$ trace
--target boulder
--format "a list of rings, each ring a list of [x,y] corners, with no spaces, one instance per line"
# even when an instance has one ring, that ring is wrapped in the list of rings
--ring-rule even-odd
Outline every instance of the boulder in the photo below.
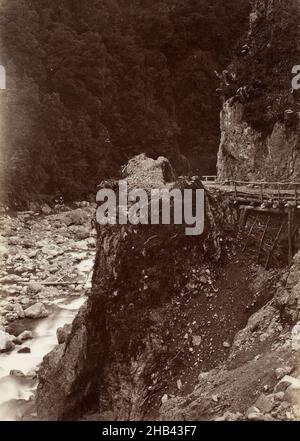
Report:
[[[24,347],[20,349],[17,351],[17,352],[21,354],[26,353],[31,353],[31,349],[28,347]]]
[[[21,304],[17,303],[14,306],[14,311],[18,316],[20,318],[24,318],[25,316],[23,308]]]
[[[33,281],[31,282],[30,282],[27,288],[27,290],[29,293],[36,294],[40,292],[43,288],[43,284],[42,286],[40,283]]]
[[[51,214],[52,210],[48,204],[43,204],[41,207],[41,212],[46,215],[47,215]]]
[[[25,375],[22,371],[18,370],[11,370],[9,374],[11,376],[18,377],[22,378],[26,376]]]
[[[22,341],[21,342],[32,339],[33,338],[33,334],[32,331],[26,330],[24,331],[18,336],[18,340]]]
[[[61,344],[65,343],[67,338],[71,332],[72,326],[71,324],[67,324],[62,327],[58,328],[56,333],[57,335],[57,339],[59,344]]]
[[[66,213],[64,217],[64,221],[67,226],[74,225],[83,225],[88,221],[89,217],[89,216],[83,209],[79,208],[78,209],[70,211],[71,212]]]
[[[72,226],[72,230],[76,238],[80,240],[84,240],[90,237],[90,233],[89,229],[83,226]]]
[[[3,352],[7,352],[11,351],[14,347],[14,344],[12,340],[14,339],[14,337],[4,331],[0,330],[0,353]]]
[[[299,322],[293,327],[292,332],[292,341],[291,346],[292,344],[292,349],[297,351],[298,350],[300,349],[300,322]]]
[[[276,377],[278,380],[282,379],[285,375],[289,375],[292,371],[293,370],[292,368],[288,366],[283,366],[285,367],[280,367],[275,370]]]
[[[49,314],[43,303],[36,303],[25,310],[25,317],[28,318],[37,319],[47,317]]]
[[[262,413],[268,413],[272,410],[275,405],[275,402],[272,396],[268,396],[262,393],[255,403],[254,406],[259,409]]]

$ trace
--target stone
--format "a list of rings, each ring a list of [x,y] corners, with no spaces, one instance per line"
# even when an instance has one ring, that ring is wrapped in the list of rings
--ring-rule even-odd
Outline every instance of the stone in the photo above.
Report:
[[[14,344],[12,340],[13,340],[14,337],[7,333],[7,332],[0,330],[0,353],[3,352],[8,352],[14,348]]]
[[[22,305],[18,303],[17,302],[14,306],[14,311],[18,316],[20,318],[24,318],[25,316],[25,315]]]
[[[56,332],[57,336],[58,344],[62,344],[66,342],[66,340],[70,333],[72,328],[72,326],[71,324],[67,324],[62,327],[58,328]]]
[[[201,336],[195,335],[192,338],[192,342],[194,346],[200,346],[202,340]]]
[[[274,400],[271,396],[266,396],[265,394],[261,394],[260,396],[255,403],[254,406],[259,409],[262,413],[268,413],[273,409],[274,405],[275,405]]]
[[[5,258],[3,257],[8,257],[8,251],[6,246],[2,244],[0,244],[0,257]]]
[[[83,209],[79,208],[78,209],[71,211],[66,214],[64,218],[64,221],[67,226],[74,225],[83,225],[87,222],[89,217],[88,215]]]
[[[249,415],[258,414],[260,413],[260,411],[257,407],[253,406],[251,406],[246,412],[246,417],[249,418]]]
[[[229,342],[225,341],[223,344],[223,347],[226,348],[230,348],[231,346]]]
[[[50,299],[57,298],[59,295],[60,294],[58,288],[57,288],[53,286],[48,286],[44,288],[43,289],[41,293],[40,291],[39,297],[45,299]]]
[[[169,400],[169,398],[167,394],[164,394],[161,399],[161,403],[164,404]]]
[[[288,366],[284,366],[286,367],[280,367],[275,370],[276,377],[278,380],[282,379],[285,375],[289,375],[292,371],[292,368]]]
[[[25,377],[25,375],[22,371],[18,370],[11,370],[9,374],[10,376],[21,377]]]
[[[24,297],[20,299],[20,301],[21,305],[26,306],[28,306],[30,302],[30,299],[28,297]]]
[[[18,340],[22,342],[28,340],[32,339],[33,338],[33,334],[32,331],[28,330],[23,331],[18,337]]]
[[[299,322],[293,327],[291,335],[292,339],[291,345],[293,350],[297,350],[296,351],[300,349],[300,322]]]
[[[285,392],[284,396],[284,400],[293,404],[294,405],[296,405],[300,403],[300,379],[292,377],[288,377],[290,378],[286,381],[290,383]]]
[[[19,317],[17,313],[13,312],[10,312],[6,314],[6,318],[8,322],[11,322],[17,320]]]
[[[29,347],[25,347],[20,349],[17,351],[19,354],[31,353],[31,349]]]
[[[43,284],[42,286],[40,283],[33,281],[29,283],[27,289],[28,292],[35,294],[39,293],[43,288]]]
[[[46,215],[49,215],[52,211],[52,210],[48,204],[43,204],[41,207],[41,212]]]
[[[78,227],[77,227],[76,231],[74,231],[74,233],[77,239],[82,240],[84,240],[90,237],[90,233],[89,229],[82,226]]]
[[[47,317],[49,314],[43,303],[36,303],[25,310],[25,317],[28,318],[37,319]]]
[[[210,374],[209,372],[203,372],[199,374],[198,379],[199,381],[203,380],[207,380],[209,378]]]

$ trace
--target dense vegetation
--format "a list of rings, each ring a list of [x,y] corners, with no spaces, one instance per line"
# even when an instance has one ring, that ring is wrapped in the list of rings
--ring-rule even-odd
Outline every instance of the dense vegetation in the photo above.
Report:
[[[287,2],[280,0],[256,2],[256,7],[252,15],[252,22],[251,31],[244,40],[244,55],[235,57],[228,69],[231,78],[223,90],[225,97],[234,96],[244,102],[244,119],[264,136],[269,135],[277,121],[284,119],[285,111],[300,112],[300,92],[291,91],[292,67],[299,64],[300,58],[300,29],[299,25],[300,17],[300,7],[299,0],[291,0]],[[237,91],[241,89],[245,89],[239,95]]]
[[[220,72],[229,62],[240,37],[248,26],[249,0],[87,0],[3,0],[0,7],[0,63],[6,66],[9,90],[1,95],[1,149],[6,193],[11,201],[20,202],[49,195],[61,194],[70,199],[81,197],[94,190],[99,180],[115,174],[119,166],[135,153],[144,152],[154,155],[162,154],[168,156],[178,171],[207,174],[214,172],[219,139],[219,118],[220,102],[216,90],[220,82],[214,71]]]

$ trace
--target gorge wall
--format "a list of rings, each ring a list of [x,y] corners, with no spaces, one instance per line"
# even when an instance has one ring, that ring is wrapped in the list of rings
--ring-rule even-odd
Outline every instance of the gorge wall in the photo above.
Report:
[[[45,357],[38,374],[39,380],[36,400],[38,420],[186,420],[293,420],[300,416],[299,352],[300,348],[299,293],[300,255],[296,256],[292,268],[266,271],[253,263],[253,256],[242,253],[238,245],[245,242],[235,226],[237,218],[235,208],[231,208],[228,200],[205,191],[205,228],[202,236],[185,236],[183,226],[113,225],[97,226],[97,250],[91,291],[86,303],[79,312],[66,339]],[[142,185],[145,189],[170,187],[201,188],[201,182],[196,179],[172,182],[173,174],[167,159],[153,160],[141,155],[131,160],[125,170],[125,178],[132,189]],[[115,189],[117,182],[104,181],[102,186]]]
[[[300,3],[295,0],[287,2],[279,0],[259,0],[254,2],[248,32],[244,39],[244,45],[241,51],[223,74],[221,90],[224,98],[223,108],[221,114],[221,141],[218,156],[218,175],[220,180],[225,180],[230,178],[252,180],[258,179],[273,180],[299,180],[300,176],[300,112],[300,94],[291,87],[293,65],[299,64],[300,56],[299,33]]]
[[[133,225],[98,226],[97,252],[94,270],[92,291],[86,304],[74,321],[72,332],[65,344],[58,345],[44,360],[39,373],[39,384],[37,398],[38,418],[44,420],[59,420],[74,419],[93,414],[96,419],[143,420],[149,409],[153,412],[158,406],[165,387],[170,383],[174,388],[174,378],[180,377],[182,371],[198,363],[196,349],[200,350],[201,335],[185,337],[185,328],[190,319],[191,312],[199,310],[201,303],[208,302],[217,290],[213,283],[214,265],[227,259],[235,213],[225,204],[219,204],[215,197],[207,193],[205,199],[205,228],[203,236],[186,236],[183,227],[178,225]],[[130,187],[160,188],[175,184],[169,182],[171,174],[164,171],[164,163],[170,172],[169,162],[161,158],[153,160],[141,155],[129,162],[126,179]],[[201,188],[201,181],[194,180],[175,183],[186,188]],[[207,351],[211,350],[211,342],[209,338],[203,343]],[[220,340],[218,356],[223,357],[225,351]],[[212,316],[213,312],[204,310],[203,320],[209,320],[205,313]]]

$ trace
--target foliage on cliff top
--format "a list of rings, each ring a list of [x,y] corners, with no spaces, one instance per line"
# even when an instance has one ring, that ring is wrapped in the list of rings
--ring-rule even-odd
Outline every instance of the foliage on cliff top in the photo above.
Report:
[[[225,98],[235,96],[244,103],[244,118],[249,124],[264,135],[268,135],[272,130],[275,122],[284,120],[284,112],[289,109],[300,112],[300,96],[298,92],[292,90],[292,67],[300,63],[300,47],[299,43],[300,31],[299,27],[300,13],[300,3],[296,0],[292,0],[288,2],[264,0],[255,1],[250,22],[250,29],[242,44],[238,55],[228,69],[233,76],[228,87],[224,87]],[[236,93],[240,88],[244,88],[244,92]]]

